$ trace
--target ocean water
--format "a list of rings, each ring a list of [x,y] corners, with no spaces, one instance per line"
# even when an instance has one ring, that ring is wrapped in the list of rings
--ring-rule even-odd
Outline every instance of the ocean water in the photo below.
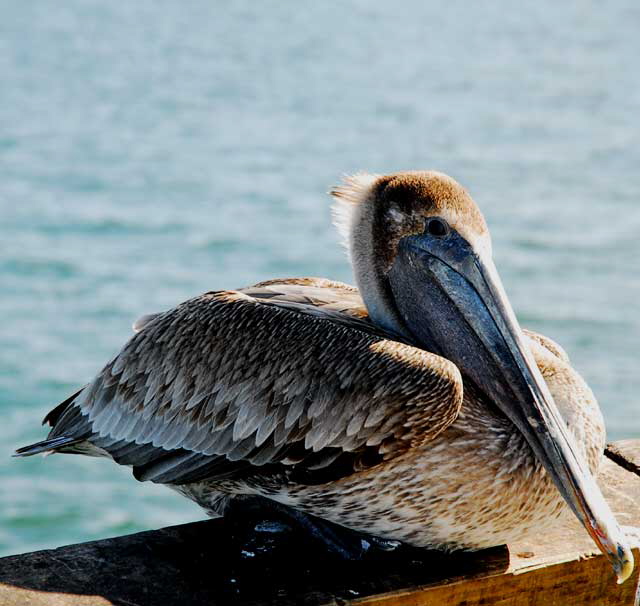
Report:
[[[493,235],[496,263],[522,324],[558,339],[599,397],[611,439],[640,436],[640,243],[640,69],[640,6],[635,2],[527,3],[446,1],[282,3],[138,2],[105,3],[92,0],[1,2],[0,35],[0,553],[6,554],[168,525],[203,517],[195,506],[164,488],[136,482],[127,470],[101,460],[65,456],[11,460],[12,449],[46,435],[39,423],[45,412],[91,378],[130,335],[131,321],[207,290],[236,287],[272,277],[314,275],[350,281],[350,271],[330,222],[328,190],[346,172],[433,168],[451,174],[469,189],[486,214]]]

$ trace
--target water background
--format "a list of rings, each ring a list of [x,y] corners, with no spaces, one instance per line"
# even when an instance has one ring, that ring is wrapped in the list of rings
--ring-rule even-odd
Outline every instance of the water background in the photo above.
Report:
[[[168,525],[203,517],[195,506],[164,488],[136,482],[127,470],[105,461],[76,457],[9,459],[14,447],[43,438],[42,416],[93,376],[130,335],[131,321],[207,290],[237,287],[272,277],[314,275],[351,281],[350,271],[330,223],[327,191],[344,172],[431,168],[445,171],[464,184],[483,208],[493,234],[496,263],[522,324],[558,339],[598,395],[612,439],[640,436],[640,243],[640,67],[640,5],[636,2],[528,3],[408,2],[106,2],[74,0],[62,3],[0,0],[0,519],[0,553],[7,554]]]

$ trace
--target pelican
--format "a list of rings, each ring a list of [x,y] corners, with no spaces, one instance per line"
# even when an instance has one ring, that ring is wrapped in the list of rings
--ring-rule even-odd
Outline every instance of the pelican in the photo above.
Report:
[[[604,449],[604,422],[595,398],[560,346],[545,336],[520,328],[493,263],[489,231],[480,211],[466,190],[450,177],[436,172],[405,172],[385,176],[361,174],[350,177],[333,190],[335,222],[344,239],[358,288],[320,278],[272,280],[237,290],[204,293],[165,312],[144,316],[134,326],[135,334],[91,382],[54,409],[44,419],[51,427],[47,440],[16,450],[17,456],[56,452],[104,456],[131,467],[135,478],[168,485],[199,504],[211,515],[222,515],[234,503],[257,498],[367,534],[420,547],[473,550],[515,541],[542,530],[570,509],[612,564],[620,583],[632,573],[633,557],[626,539],[594,480]]]

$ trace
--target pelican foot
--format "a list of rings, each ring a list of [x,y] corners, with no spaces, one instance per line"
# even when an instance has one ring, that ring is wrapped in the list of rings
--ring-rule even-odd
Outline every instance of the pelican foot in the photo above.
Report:
[[[327,554],[341,560],[361,560],[365,557],[375,557],[376,553],[393,551],[400,546],[401,542],[382,539],[355,531],[262,497],[234,498],[225,509],[225,517],[231,521],[243,536],[241,553],[246,557],[254,557],[250,554],[261,553],[276,548],[278,540],[292,538],[296,542],[303,542],[309,548],[309,542]]]

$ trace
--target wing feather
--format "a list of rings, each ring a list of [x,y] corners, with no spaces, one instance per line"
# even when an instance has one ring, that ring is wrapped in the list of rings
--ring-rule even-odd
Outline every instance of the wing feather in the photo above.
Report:
[[[394,456],[419,441],[431,440],[454,420],[462,403],[462,381],[456,367],[445,359],[391,339],[369,323],[356,290],[341,284],[313,279],[309,282],[264,283],[243,291],[208,292],[164,313],[153,315],[87,388],[70,404],[76,413],[61,415],[49,437],[74,437],[75,428],[91,429],[90,441],[134,469],[137,478],[179,483],[208,474],[215,477],[271,464],[313,470],[351,460],[354,466]]]

